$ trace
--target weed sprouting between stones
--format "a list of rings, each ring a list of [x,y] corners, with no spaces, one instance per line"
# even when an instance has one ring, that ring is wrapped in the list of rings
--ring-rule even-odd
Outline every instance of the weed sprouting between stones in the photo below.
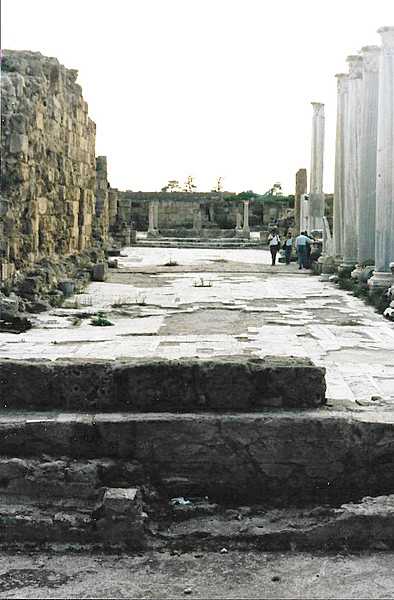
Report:
[[[106,318],[106,314],[105,313],[101,311],[97,313],[96,317],[92,318],[90,322],[91,325],[96,326],[104,327],[107,326],[113,326],[114,324]]]
[[[203,280],[205,279],[201,277],[199,280],[194,281],[193,286],[196,287],[211,287],[213,286],[212,281],[208,280]]]
[[[82,307],[88,307],[93,305],[93,301],[91,296],[85,296],[87,297],[80,298],[76,298],[72,300],[67,301],[63,303],[63,308],[68,309],[78,309]]]
[[[179,264],[178,262],[171,259],[165,263],[164,264],[163,266],[168,267],[174,267],[179,266]]]
[[[134,306],[132,305],[141,306],[146,306],[147,304],[146,300],[146,296],[141,294],[138,294],[136,298],[133,301],[131,298],[127,297],[121,297],[117,298],[113,304],[110,306],[113,308],[121,308],[125,306]]]

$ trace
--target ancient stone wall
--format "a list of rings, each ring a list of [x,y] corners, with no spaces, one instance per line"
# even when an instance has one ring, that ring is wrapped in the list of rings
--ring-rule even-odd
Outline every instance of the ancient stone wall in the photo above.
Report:
[[[243,214],[243,201],[235,199],[234,194],[228,192],[220,193],[213,193],[196,192],[192,193],[182,192],[118,192],[118,220],[128,223],[133,222],[136,229],[142,231],[148,229],[149,202],[158,203],[159,208],[158,213],[159,217],[158,222],[159,230],[193,229],[197,212],[201,214],[201,228],[206,229],[235,229],[237,219],[236,212]],[[293,212],[289,207],[288,200],[260,198],[249,202],[249,224],[255,230],[265,229],[271,224],[288,218]]]
[[[109,189],[107,169],[107,160],[106,156],[98,156],[96,159],[96,191],[95,212],[93,222],[94,226],[93,230],[95,239],[101,239],[106,241],[108,239],[109,221]]]
[[[108,223],[108,212],[103,201],[101,186],[98,191],[100,214],[95,216],[96,172],[95,147],[95,125],[88,115],[88,105],[83,99],[81,87],[76,83],[77,71],[68,69],[61,65],[57,59],[44,57],[40,53],[23,51],[5,51],[2,63],[2,114],[1,149],[2,159],[1,174],[2,196],[0,207],[0,248],[1,280],[5,280],[21,269],[44,257],[73,254],[93,245],[93,218],[97,237],[105,239],[105,223],[98,225],[97,220],[102,214]]]

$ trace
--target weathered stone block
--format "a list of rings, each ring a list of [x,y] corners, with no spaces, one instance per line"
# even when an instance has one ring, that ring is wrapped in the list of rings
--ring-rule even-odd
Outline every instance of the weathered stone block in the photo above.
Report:
[[[325,403],[325,369],[314,365],[309,359],[268,357],[261,359],[230,357],[232,358],[167,360],[155,359],[130,360],[123,362],[87,361],[81,363],[70,361],[45,361],[32,364],[21,361],[0,361],[0,393],[7,395],[9,408],[40,408],[48,406],[78,410],[121,410],[151,412],[173,411],[178,412],[232,412],[255,412],[268,407],[291,408],[317,407]]]
[[[23,153],[27,154],[28,150],[28,139],[27,135],[14,133],[15,134],[11,134],[10,141],[10,151],[12,154],[19,153]]]
[[[92,281],[102,282],[106,281],[108,274],[108,266],[104,263],[99,263],[93,266],[92,276]]]
[[[106,515],[116,514],[117,515],[124,515],[130,517],[134,516],[139,517],[142,510],[142,500],[140,490],[137,488],[109,488],[104,492],[103,503],[103,508]]]

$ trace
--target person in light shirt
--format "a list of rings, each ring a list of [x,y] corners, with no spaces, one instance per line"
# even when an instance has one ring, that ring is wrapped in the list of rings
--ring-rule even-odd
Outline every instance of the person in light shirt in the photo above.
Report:
[[[280,237],[278,232],[275,228],[270,234],[268,237],[269,247],[271,255],[272,261],[272,266],[275,266],[277,254],[280,248]]]
[[[298,260],[299,269],[308,268],[308,248],[310,245],[312,240],[307,236],[305,231],[302,231],[295,241],[296,248]]]

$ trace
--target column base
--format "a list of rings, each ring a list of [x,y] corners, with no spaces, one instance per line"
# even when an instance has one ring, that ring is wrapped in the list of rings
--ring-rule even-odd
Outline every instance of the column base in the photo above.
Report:
[[[250,230],[248,229],[243,229],[239,230],[236,230],[236,236],[237,238],[246,239],[250,239]]]
[[[334,262],[334,257],[327,255],[323,255],[318,258],[317,262],[321,265],[321,273],[325,275],[330,275],[334,273],[335,273],[336,267],[335,260]]]
[[[339,255],[336,255],[334,258],[335,267],[338,269],[339,267],[343,262],[343,256]]]
[[[390,272],[382,272],[374,271],[373,275],[368,281],[368,287],[371,289],[383,289],[391,287],[394,283],[394,275]]]
[[[343,262],[339,265],[338,266],[338,272],[340,276],[346,277],[350,277],[353,270],[355,269],[356,265],[356,261],[352,262]]]
[[[351,278],[357,281],[359,281],[363,272],[363,267],[359,266],[361,265],[356,265],[355,269],[351,272]]]
[[[157,238],[159,235],[159,231],[155,229],[149,229],[147,233],[147,238]]]

